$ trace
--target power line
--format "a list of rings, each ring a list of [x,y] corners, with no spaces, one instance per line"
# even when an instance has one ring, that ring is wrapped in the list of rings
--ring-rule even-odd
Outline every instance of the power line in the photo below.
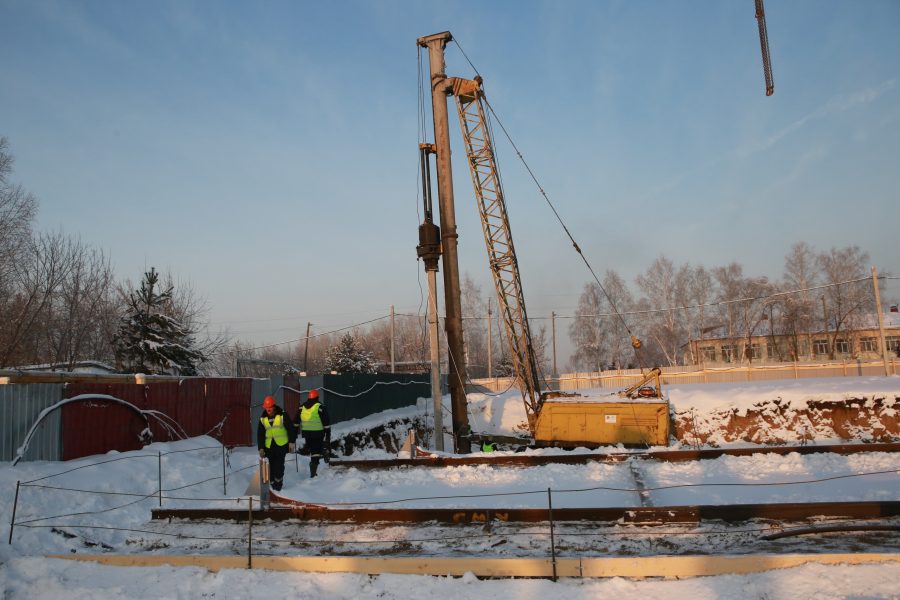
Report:
[[[584,254],[552,202],[529,165],[513,140],[486,96],[482,94],[485,103],[518,157],[535,184],[538,190],[548,205],[578,254],[581,258],[599,288],[607,299],[614,312],[621,320],[623,325],[630,336],[634,336],[623,316],[619,314],[614,302],[600,281],[592,266]],[[467,61],[480,78],[480,74],[457,41],[453,39]]]
[[[688,305],[659,309],[654,309],[608,313],[566,315],[556,314],[555,319],[572,319],[592,317],[596,318],[623,315],[644,315],[700,308],[706,308],[723,305],[762,300],[794,294],[861,282],[870,281],[872,277],[864,277],[855,279],[795,290],[776,292],[771,294],[705,303],[692,305]],[[487,316],[470,316],[461,318],[465,320],[485,320]],[[529,320],[548,320],[552,317],[529,317]],[[900,279],[895,277],[879,277],[879,279]],[[402,314],[401,316],[416,316],[414,315]]]
[[[235,354],[239,352],[246,352],[300,342],[306,340],[324,336],[343,331],[382,320],[390,317],[390,315],[386,315],[369,320],[354,324],[341,328],[318,334],[303,337],[291,340],[269,344],[248,348],[243,348],[239,350],[229,350],[212,354],[209,356],[217,356]]]

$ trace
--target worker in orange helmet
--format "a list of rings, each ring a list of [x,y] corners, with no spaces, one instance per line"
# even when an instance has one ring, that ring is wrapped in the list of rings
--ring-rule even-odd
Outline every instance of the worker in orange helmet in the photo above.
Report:
[[[288,452],[295,453],[296,430],[291,420],[287,418],[272,396],[266,396],[263,403],[264,411],[260,418],[257,430],[257,437],[258,447],[260,458],[269,458],[271,486],[274,491],[281,491],[283,484],[285,459]]]
[[[325,455],[325,447],[331,443],[331,428],[330,419],[324,406],[320,403],[318,389],[313,389],[309,391],[307,400],[299,409],[295,419],[296,428],[301,431],[304,441],[304,452],[310,455],[310,477],[316,477],[319,462]]]

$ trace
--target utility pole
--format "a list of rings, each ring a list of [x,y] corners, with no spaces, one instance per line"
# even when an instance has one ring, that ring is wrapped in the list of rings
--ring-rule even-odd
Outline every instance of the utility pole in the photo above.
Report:
[[[467,413],[467,402],[464,385],[467,377],[463,344],[458,256],[458,236],[456,227],[451,162],[447,100],[451,91],[445,70],[444,48],[453,39],[449,31],[418,38],[417,45],[428,49],[429,57],[434,135],[439,203],[446,317],[445,322],[448,343],[449,369],[448,374],[451,402],[454,439],[457,453],[467,454],[471,452],[470,443],[470,430]]]
[[[874,291],[876,311],[880,336],[880,340],[885,376],[889,376],[888,359],[883,320],[877,271],[876,267],[872,265],[871,269],[873,280]]]
[[[305,343],[303,366],[304,375],[308,372],[307,363],[309,342],[310,330],[311,326],[311,322],[308,322],[307,325]]]
[[[390,307],[390,353],[391,369],[391,373],[395,373],[395,308],[393,304]]]
[[[492,378],[492,343],[491,320],[492,315],[491,302],[491,297],[488,298],[487,319],[487,374],[488,378]]]
[[[557,369],[557,361],[556,338],[556,327],[555,322],[556,316],[555,311],[551,311],[552,335],[552,341],[553,363],[553,373],[552,375],[554,379],[558,379],[559,377]]]

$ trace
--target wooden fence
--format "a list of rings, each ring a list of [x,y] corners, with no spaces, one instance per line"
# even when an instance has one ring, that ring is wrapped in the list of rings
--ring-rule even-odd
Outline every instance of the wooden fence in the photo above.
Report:
[[[885,370],[883,361],[836,361],[824,363],[792,363],[757,365],[748,364],[730,367],[706,368],[691,365],[661,368],[663,385],[684,384],[724,383],[833,377],[884,376]],[[554,390],[567,391],[589,388],[626,388],[638,382],[642,376],[640,368],[597,372],[581,372],[561,374],[559,378],[548,380],[549,387]],[[501,392],[514,387],[514,379],[509,377],[473,379],[473,383],[494,392]],[[900,361],[894,357],[888,364],[888,373],[895,375],[900,373]]]

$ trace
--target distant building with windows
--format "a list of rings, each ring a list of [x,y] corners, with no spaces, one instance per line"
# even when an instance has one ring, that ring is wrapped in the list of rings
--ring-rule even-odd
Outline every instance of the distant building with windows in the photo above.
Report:
[[[882,357],[877,315],[871,314],[859,319],[855,327],[842,329],[835,339],[835,331],[820,327],[818,331],[785,333],[763,324],[756,335],[727,335],[727,327],[723,325],[712,326],[704,329],[699,339],[691,339],[684,350],[685,361],[690,364],[713,367],[752,363],[757,364],[833,360],[876,360]],[[897,305],[891,305],[890,311],[883,315],[885,342],[889,357],[900,357],[900,315]],[[832,358],[832,342],[834,349]]]

